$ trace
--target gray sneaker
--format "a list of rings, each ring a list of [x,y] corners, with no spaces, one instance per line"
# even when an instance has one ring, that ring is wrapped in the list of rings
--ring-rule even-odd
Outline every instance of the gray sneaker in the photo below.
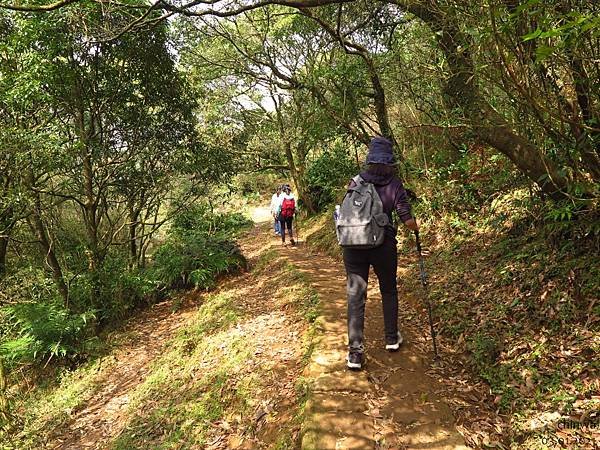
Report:
[[[400,332],[401,331],[398,331],[397,338],[395,341],[391,341],[386,338],[386,344],[385,348],[387,351],[394,352],[398,350],[403,342],[403,338]]]
[[[349,352],[348,356],[347,357],[347,367],[351,370],[361,370],[364,363],[364,354],[359,352]]]

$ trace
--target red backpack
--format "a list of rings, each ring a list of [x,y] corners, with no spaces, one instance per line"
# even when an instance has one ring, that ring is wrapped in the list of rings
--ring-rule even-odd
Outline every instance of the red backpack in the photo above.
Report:
[[[284,218],[290,218],[294,216],[295,210],[295,199],[293,198],[284,198],[281,205],[281,217]]]

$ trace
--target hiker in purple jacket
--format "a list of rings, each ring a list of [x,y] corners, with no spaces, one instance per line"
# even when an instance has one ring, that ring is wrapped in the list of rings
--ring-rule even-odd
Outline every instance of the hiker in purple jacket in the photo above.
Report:
[[[349,352],[347,359],[348,369],[360,370],[364,363],[364,323],[367,283],[370,266],[372,266],[378,279],[382,298],[385,333],[385,348],[389,351],[397,351],[404,340],[398,328],[398,297],[396,273],[397,269],[397,242],[396,238],[397,228],[391,224],[385,230],[385,239],[381,246],[369,249],[343,248],[343,258],[347,276],[347,301]],[[392,213],[396,211],[398,217],[410,230],[418,230],[418,225],[412,215],[407,193],[398,177],[391,141],[381,137],[375,137],[370,141],[365,170],[359,175],[368,183],[373,183],[382,201],[384,211],[389,217],[389,223],[393,224]],[[355,182],[351,181],[349,187],[355,187]]]

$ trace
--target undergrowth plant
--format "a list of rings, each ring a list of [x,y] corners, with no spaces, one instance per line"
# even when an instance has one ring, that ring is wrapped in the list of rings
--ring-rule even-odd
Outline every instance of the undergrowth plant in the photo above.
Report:
[[[358,173],[359,167],[356,160],[348,153],[349,149],[339,143],[330,149],[329,148],[308,164],[306,179],[308,186],[309,194],[315,207],[318,211],[322,211],[336,200],[336,196],[340,189],[340,186],[344,186],[350,179]]]
[[[0,286],[3,293],[10,301],[0,306],[0,353],[9,368],[22,364],[55,360],[77,360],[87,357],[97,344],[95,337],[104,325],[113,324],[128,317],[134,309],[164,297],[173,289],[194,288],[211,289],[220,275],[245,267],[246,263],[234,241],[236,234],[251,223],[242,214],[214,213],[209,206],[200,205],[182,209],[175,217],[164,241],[154,249],[148,267],[130,267],[126,255],[113,250],[107,254],[102,265],[94,271],[77,270],[75,265],[69,274],[69,295],[67,304],[61,299],[49,274],[41,268],[26,267],[1,280]],[[78,246],[73,246],[74,261],[80,260]]]
[[[413,205],[422,226],[422,239],[433,252],[427,262],[431,277],[431,294],[440,335],[454,351],[462,354],[475,375],[489,386],[490,403],[510,424],[501,439],[520,448],[540,448],[539,436],[549,440],[556,430],[546,429],[533,436],[527,431],[530,421],[544,414],[584,417],[595,414],[598,405],[586,392],[596,384],[598,349],[593,337],[598,333],[600,309],[595,299],[600,288],[600,218],[597,204],[591,199],[553,201],[507,167],[504,158],[491,158],[481,167],[476,154],[461,154],[459,160],[446,168],[429,167],[428,177],[419,180],[420,201]],[[413,251],[407,240],[406,252]],[[581,442],[590,443],[587,435]],[[411,288],[418,289],[411,281]]]
[[[176,217],[164,244],[157,248],[153,256],[153,262],[150,272],[152,279],[159,284],[161,289],[186,288],[192,287],[207,289],[214,287],[217,277],[230,271],[240,269],[246,266],[245,260],[239,249],[233,240],[239,230],[249,226],[250,221],[240,213],[224,214],[213,214],[205,205],[188,208]]]

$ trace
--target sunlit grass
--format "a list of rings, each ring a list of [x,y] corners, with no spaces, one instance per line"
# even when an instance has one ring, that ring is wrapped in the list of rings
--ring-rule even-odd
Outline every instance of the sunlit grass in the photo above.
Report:
[[[27,396],[26,392],[22,397],[18,397],[13,404],[16,409],[16,426],[21,430],[1,445],[0,449],[35,449],[40,447],[42,442],[46,441],[51,431],[65,424],[70,420],[72,413],[94,395],[102,378],[106,376],[114,362],[114,358],[108,356],[90,362],[73,371],[64,371],[57,380],[49,380],[45,386],[39,386]]]
[[[253,414],[273,374],[275,361],[264,361],[248,370],[247,362],[254,357],[261,336],[248,336],[244,330],[251,329],[253,317],[243,308],[245,297],[251,290],[274,300],[272,307],[305,321],[307,330],[299,336],[302,353],[295,363],[300,370],[309,361],[317,331],[316,319],[319,311],[319,299],[306,276],[273,249],[266,249],[257,259],[249,279],[238,285],[234,278],[224,289],[204,296],[196,314],[165,344],[159,357],[152,362],[142,381],[127,392],[128,402],[126,411],[117,427],[121,427],[119,434],[107,446],[114,449],[158,449],[203,447],[216,437],[233,429],[242,436],[253,433],[253,425],[247,421]],[[74,413],[101,389],[116,361],[115,355],[110,354],[63,374],[60,379],[43,387],[38,386],[26,397],[21,398],[19,406],[21,431],[13,436],[13,442],[0,445],[1,449],[36,449],[63,433]],[[273,441],[272,448],[287,449],[296,447],[308,390],[307,382],[301,379],[296,382],[298,395]],[[131,340],[131,333],[125,330],[113,332],[110,339],[115,352]],[[217,428],[221,422],[227,429]]]
[[[164,449],[206,445],[220,431],[215,429],[215,423],[223,422],[247,433],[251,432],[254,425],[240,422],[240,418],[251,416],[272,366],[266,363],[258,366],[252,371],[247,371],[245,362],[254,355],[256,342],[244,335],[239,326],[249,319],[236,305],[236,289],[207,296],[194,321],[169,344],[167,353],[154,363],[152,372],[143,383],[136,388],[130,408],[132,419],[121,435],[111,445],[115,449],[149,448]],[[312,322],[317,315],[318,299],[304,275],[272,251],[268,251],[260,257],[252,276],[259,277],[274,270],[277,275],[269,280],[263,291],[277,290],[278,300],[287,305],[293,305],[307,321]],[[300,427],[307,388],[298,387],[305,394],[299,395],[296,409],[289,424],[282,425],[273,448],[281,449],[294,448],[298,433],[292,431]],[[312,324],[303,338],[304,354],[298,364],[306,364],[313,349],[314,327]]]

